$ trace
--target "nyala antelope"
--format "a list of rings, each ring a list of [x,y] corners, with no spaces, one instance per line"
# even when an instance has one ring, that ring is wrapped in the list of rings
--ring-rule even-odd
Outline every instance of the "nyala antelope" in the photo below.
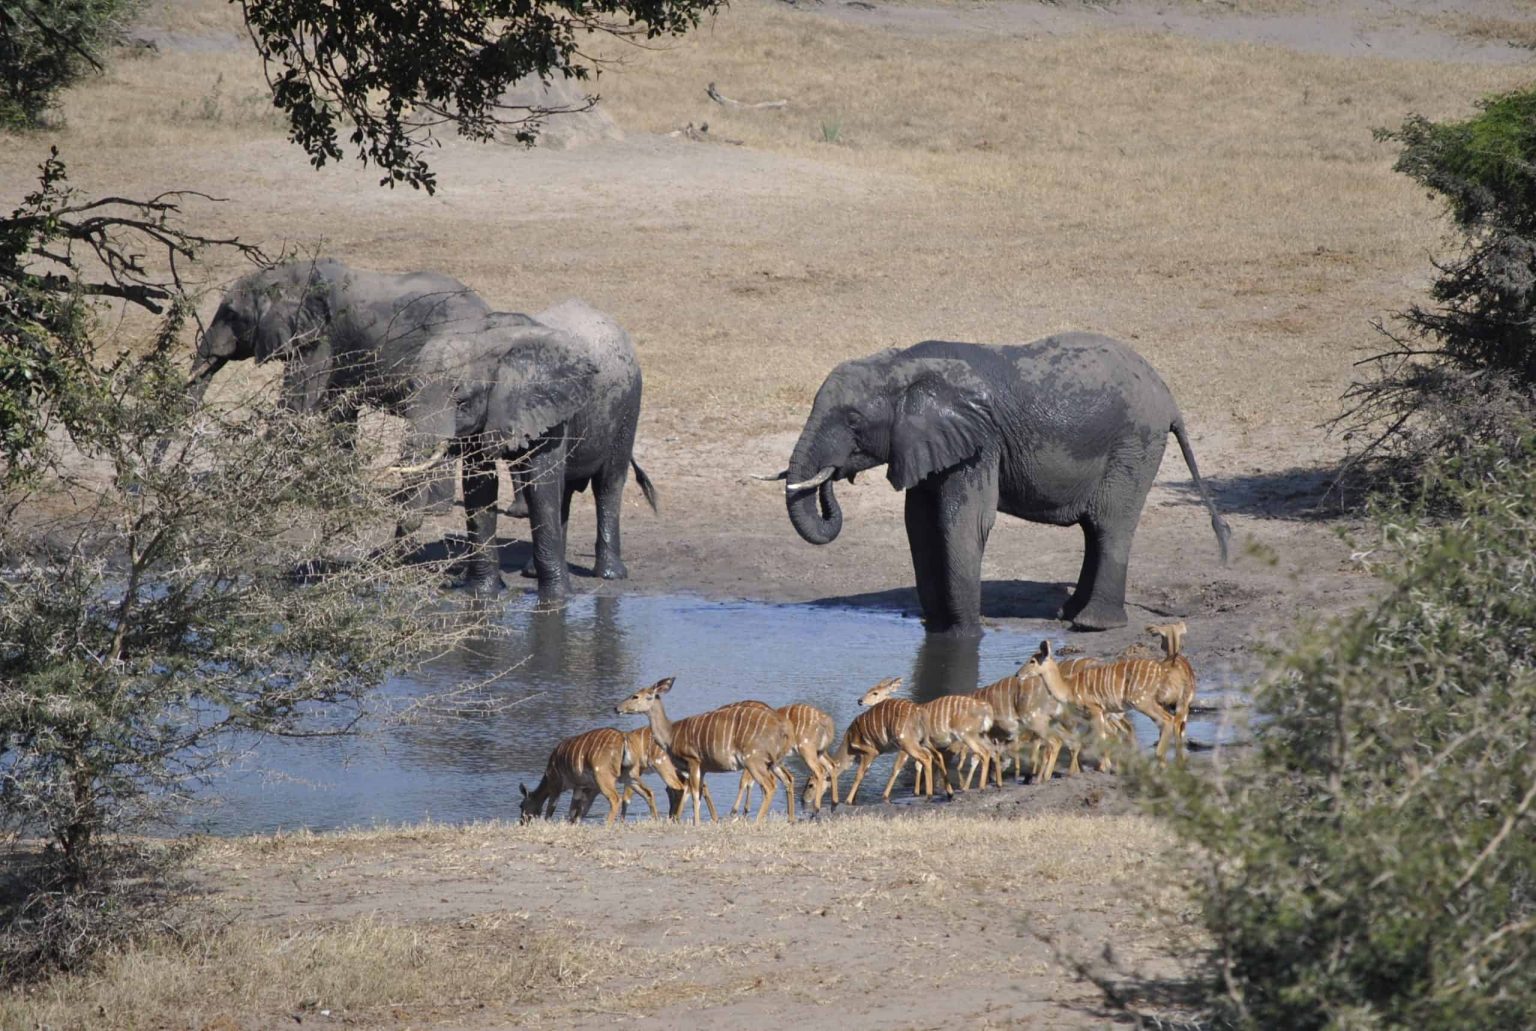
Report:
[[[1052,697],[1065,706],[1073,707],[1087,714],[1102,748],[1111,736],[1107,716],[1119,716],[1134,708],[1151,718],[1159,727],[1158,758],[1164,760],[1167,747],[1175,734],[1176,718],[1167,712],[1157,698],[1163,683],[1165,668],[1157,660],[1134,658],[1101,663],[1088,662],[1064,672],[1054,659],[1049,641],[1042,641],[1039,652],[1026,664],[1026,668],[1038,673]],[[1108,755],[1101,755],[1101,769],[1110,770]]]
[[[921,707],[911,701],[890,697],[903,684],[900,676],[883,680],[862,695],[858,703],[866,709],[849,724],[837,751],[831,758],[839,774],[857,757],[859,765],[851,787],[844,796],[849,804],[854,804],[858,788],[874,759],[882,753],[896,751],[898,756],[881,798],[888,802],[898,776],[910,758],[919,770],[913,794],[933,795],[933,766],[944,759],[928,745],[926,720]],[[946,796],[953,794],[945,777]],[[926,793],[923,787],[926,776]]]
[[[946,695],[925,703],[921,707],[927,730],[927,744],[939,757],[941,772],[948,786],[949,774],[941,756],[948,752],[954,760],[957,773],[968,758],[972,769],[963,777],[961,790],[968,790],[972,772],[979,766],[981,773],[980,787],[985,788],[994,754],[985,737],[994,725],[993,710],[987,702],[970,695]],[[1001,787],[1001,774],[999,769],[997,782]]]
[[[574,822],[580,819],[590,805],[593,790],[599,791],[611,806],[606,823],[611,826],[620,812],[621,803],[618,786],[624,764],[625,736],[613,728],[600,728],[561,740],[552,751],[542,779],[532,792],[520,783],[521,801],[520,823],[527,823],[541,814],[547,819],[552,817],[559,797],[567,790],[572,791],[569,819]]]
[[[801,801],[815,813],[819,813],[829,785],[834,808],[839,804],[837,772],[830,750],[837,739],[834,721],[830,715],[809,704],[795,703],[778,709],[778,714],[786,720],[790,729],[791,750],[798,753],[810,772]],[[744,770],[738,789],[737,801],[732,810],[745,812],[750,803],[752,780]]]
[[[1171,708],[1175,722],[1176,755],[1181,760],[1185,759],[1188,716],[1196,694],[1196,677],[1191,664],[1182,653],[1182,641],[1187,629],[1186,623],[1182,621],[1175,623],[1146,625],[1146,632],[1161,639],[1165,653],[1160,663],[1164,668],[1164,680],[1157,694],[1157,701],[1166,708]]]
[[[617,713],[647,715],[654,740],[663,747],[684,778],[683,806],[692,796],[695,825],[701,822],[705,792],[703,778],[705,772],[732,772],[745,769],[765,795],[755,821],[759,824],[765,817],[781,780],[786,787],[788,819],[794,821],[794,777],[779,761],[790,750],[790,733],[786,722],[776,711],[762,703],[740,703],[672,722],[663,710],[662,695],[669,691],[675,679],[668,677],[636,692],[616,706]],[[712,820],[719,820],[712,801],[708,802]]]

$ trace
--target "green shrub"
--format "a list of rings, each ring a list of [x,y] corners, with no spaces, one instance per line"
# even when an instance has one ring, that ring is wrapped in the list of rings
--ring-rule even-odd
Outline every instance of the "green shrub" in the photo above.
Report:
[[[1437,264],[1439,275],[1431,290],[1432,305],[1415,305],[1380,329],[1390,342],[1386,350],[1362,363],[1366,376],[1345,394],[1350,407],[1340,421],[1367,443],[1357,448],[1362,454],[1384,454],[1415,470],[1427,461],[1455,457],[1463,463],[1495,446],[1504,455],[1519,447],[1519,429],[1536,409],[1536,86],[1485,98],[1475,118],[1437,123],[1415,115],[1395,131],[1377,133],[1403,147],[1395,167],[1443,200],[1462,241],[1458,255]]]
[[[137,4],[137,0],[0,0],[0,128],[21,129],[35,127],[58,93],[92,67],[99,67],[102,53],[119,40],[123,22]]]
[[[1142,764],[1135,776],[1154,810],[1166,816],[1189,849],[1189,883],[1212,943],[1206,997],[1221,1022],[1247,1028],[1376,1028],[1455,1029],[1536,1027],[1536,580],[1536,441],[1527,435],[1520,460],[1484,461],[1471,483],[1464,468],[1430,475],[1423,495],[1455,498],[1458,518],[1439,523],[1427,519],[1422,502],[1378,512],[1376,551],[1389,589],[1379,602],[1353,615],[1305,631],[1255,691],[1255,747],[1219,755],[1215,769],[1161,769]]]

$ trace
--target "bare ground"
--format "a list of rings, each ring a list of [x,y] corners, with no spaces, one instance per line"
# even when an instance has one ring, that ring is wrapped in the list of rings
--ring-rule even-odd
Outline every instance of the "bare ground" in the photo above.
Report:
[[[626,137],[567,152],[445,145],[437,196],[379,189],[367,169],[311,170],[274,123],[229,7],[207,0],[174,0],[149,10],[159,54],[121,60],[67,99],[65,126],[42,140],[8,138],[0,160],[7,196],[20,196],[47,143],[57,143],[83,191],[148,194],[183,185],[229,199],[187,209],[197,227],[385,269],[438,268],[463,278],[500,306],[532,311],[575,293],[612,312],[635,333],[648,385],[637,456],[663,492],[659,518],[633,498],[625,520],[627,585],[578,579],[579,589],[671,592],[916,609],[897,496],[877,478],[840,491],[848,521],[838,542],[817,550],[793,536],[776,489],[745,475],[781,469],[818,382],[837,360],[933,336],[1007,342],[1083,327],[1129,339],[1161,370],[1184,407],[1202,468],[1236,532],[1237,554],[1225,569],[1177,455],[1168,458],[1143,520],[1131,569],[1132,628],[1081,641],[1094,651],[1120,648],[1146,617],[1187,617],[1195,655],[1238,662],[1302,617],[1345,611],[1374,589],[1339,521],[1314,507],[1345,444],[1320,430],[1374,335],[1368,321],[1419,299],[1444,238],[1432,204],[1391,168],[1393,151],[1370,134],[1409,115],[1464,116],[1478,95],[1522,82],[1536,8],[1524,0],[1060,4],[796,4],[743,0],[675,47],[623,51],[599,90]],[[248,938],[220,938],[201,959],[173,951],[158,981],[138,968],[58,989],[56,1027],[98,1007],[122,1027],[266,1027],[295,1018],[372,1027],[643,1024],[760,1027],[832,1019],[855,1027],[1102,1026],[1092,996],[1022,927],[1025,918],[1059,933],[1070,952],[1094,956],[1105,942],[1163,974],[1190,939],[1141,913],[1139,900],[1161,892],[1162,832],[1124,808],[1109,778],[1093,775],[885,821],[870,814],[813,827],[600,830],[490,826],[209,845],[199,863],[211,895]],[[1004,519],[993,533],[984,570],[986,620],[1047,629],[1081,558],[1078,534]],[[318,968],[283,966],[301,952],[335,975],[371,949],[383,980],[308,988]],[[133,977],[165,989],[131,1020],[89,992],[132,991]],[[535,940],[549,953],[536,975],[482,967]],[[198,993],[199,978],[244,962],[263,982]],[[782,110],[725,110],[703,94],[711,80],[731,98],[790,101]],[[591,508],[573,516],[572,563],[590,566]],[[416,988],[388,975],[390,961],[426,970]],[[235,392],[268,376],[248,368],[219,386]],[[456,970],[460,996],[431,996]],[[325,1017],[321,990],[347,1003]],[[211,287],[240,270],[212,268]]]

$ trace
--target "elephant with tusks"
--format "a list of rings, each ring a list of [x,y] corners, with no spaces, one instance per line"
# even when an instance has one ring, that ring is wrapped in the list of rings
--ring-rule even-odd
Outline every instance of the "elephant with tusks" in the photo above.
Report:
[[[281,403],[291,411],[326,414],[337,423],[340,441],[351,444],[360,407],[371,406],[405,418],[408,426],[400,465],[408,514],[396,529],[401,537],[416,530],[426,513],[447,511],[454,499],[454,464],[460,462],[470,544],[468,585],[484,592],[502,587],[494,551],[498,459],[507,460],[532,525],[533,553],[527,572],[537,575],[542,595],[559,597],[568,589],[564,528],[572,495],[591,486],[598,504],[597,573],[606,578],[625,577],[619,533],[620,495],[631,467],[654,510],[655,489],[631,456],[641,401],[641,376],[630,337],[612,319],[579,299],[566,301],[534,316],[496,311],[460,281],[431,271],[396,274],[355,269],[333,259],[288,262],[244,276],[229,288],[201,339],[188,390],[200,400],[213,376],[230,360],[282,361]]]
[[[1082,528],[1086,549],[1077,584],[1058,614],[1079,629],[1098,630],[1124,626],[1127,568],[1134,532],[1164,452],[1167,436],[1172,431],[1210,518],[1225,563],[1230,533],[1200,477],[1180,410],[1158,373],[1127,345],[1097,334],[1077,332],[1006,346],[930,341],[842,363],[832,370],[820,388],[786,470],[769,479],[785,479],[788,516],[802,539],[821,546],[837,538],[843,524],[833,484],[883,464],[891,487],[905,492],[905,522],[922,615],[928,632],[972,635],[980,632],[980,569],[986,542],[999,511],[1033,522]]]

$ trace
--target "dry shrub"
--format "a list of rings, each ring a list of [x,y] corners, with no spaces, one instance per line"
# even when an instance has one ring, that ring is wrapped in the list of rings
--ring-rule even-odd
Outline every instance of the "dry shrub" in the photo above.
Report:
[[[621,959],[617,948],[577,938],[563,929],[532,927],[526,918],[497,912],[455,922],[399,924],[374,916],[319,926],[261,926],[242,922],[182,935],[159,935],[113,949],[101,958],[97,975],[60,977],[29,991],[0,996],[0,1027],[85,1027],[113,1031],[161,1028],[173,1013],[178,1025],[197,1027],[222,1017],[269,1027],[326,1011],[332,1019],[353,1022],[381,1014],[406,1019],[414,1008],[430,1006],[436,1017],[485,1004],[511,1005],[581,988],[598,971],[612,970]]]

